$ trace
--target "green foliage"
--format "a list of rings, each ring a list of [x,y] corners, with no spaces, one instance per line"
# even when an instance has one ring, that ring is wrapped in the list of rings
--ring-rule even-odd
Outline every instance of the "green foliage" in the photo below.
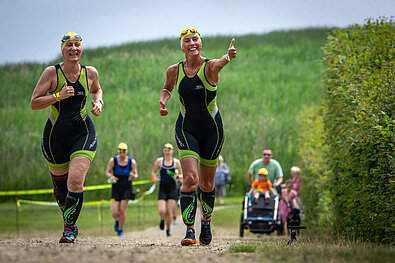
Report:
[[[294,31],[283,31],[262,35],[249,35],[236,37],[235,45],[239,56],[221,71],[218,89],[218,104],[223,120],[226,138],[222,154],[231,171],[232,177],[232,185],[229,195],[242,193],[247,180],[247,171],[251,162],[261,157],[262,147],[271,147],[274,152],[274,158],[281,162],[286,177],[289,177],[289,169],[297,162],[297,147],[296,138],[299,127],[296,119],[303,107],[320,103],[320,79],[323,69],[318,63],[322,56],[322,50],[328,29],[307,29]],[[99,72],[99,80],[104,93],[104,106],[102,115],[97,118],[92,116],[98,136],[98,147],[96,156],[86,178],[86,186],[106,183],[104,172],[109,158],[116,154],[116,147],[120,141],[126,142],[130,150],[130,154],[137,162],[140,179],[149,179],[154,160],[162,154],[162,146],[166,141],[175,144],[174,135],[174,126],[179,110],[178,95],[174,93],[168,104],[169,116],[163,117],[159,116],[158,98],[165,79],[165,74],[167,67],[184,59],[179,47],[178,39],[166,39],[158,41],[142,42],[83,51],[81,64],[95,66]],[[32,64],[0,66],[0,78],[2,93],[0,97],[0,113],[2,132],[0,138],[1,151],[0,156],[0,190],[43,188],[51,188],[52,184],[40,147],[43,128],[48,116],[48,109],[33,112],[30,108],[30,100],[32,92],[41,74],[47,65]],[[232,36],[204,37],[202,55],[211,58],[218,58],[225,54]],[[100,197],[91,192],[86,200],[96,200]],[[52,61],[49,65],[61,62],[60,56],[56,61]],[[51,199],[49,194],[46,198]]]
[[[298,156],[300,156],[300,165],[303,169],[301,179],[301,188],[300,193],[306,216],[306,225],[309,225],[308,230],[314,232],[318,231],[327,233],[331,230],[332,220],[332,212],[330,192],[330,188],[328,187],[327,166],[325,158],[325,154],[327,151],[327,146],[325,143],[325,136],[322,113],[322,108],[316,107],[308,107],[304,110],[299,121],[301,128],[299,133],[298,142],[299,147],[298,152]]]
[[[394,57],[395,29],[393,20],[382,18],[375,20],[367,20],[365,26],[355,26],[342,30],[335,30],[328,40],[324,50],[327,69],[325,73],[326,82],[324,120],[327,133],[328,153],[328,160],[330,188],[334,207],[334,221],[337,231],[348,237],[355,239],[369,240],[374,242],[395,243],[395,230],[394,223],[395,219],[394,192],[395,165],[394,161],[395,143],[394,125],[395,101],[394,77],[395,72]]]

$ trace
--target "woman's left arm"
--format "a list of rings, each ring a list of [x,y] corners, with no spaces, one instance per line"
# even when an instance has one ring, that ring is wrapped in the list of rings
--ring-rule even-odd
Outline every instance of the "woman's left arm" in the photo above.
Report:
[[[89,89],[92,99],[91,103],[93,107],[91,111],[95,116],[99,116],[101,114],[104,103],[102,97],[102,90],[100,86],[99,80],[99,76],[98,72],[95,67],[88,66],[87,69],[88,79]]]
[[[206,67],[205,72],[208,80],[210,84],[216,86],[219,78],[219,73],[223,67],[227,65],[231,60],[236,58],[236,48],[234,47],[234,43],[235,39],[233,38],[228,49],[227,54],[218,59],[209,60]]]
[[[130,174],[130,179],[136,179],[138,178],[137,165],[136,161],[133,158],[131,161],[132,167],[131,176]]]

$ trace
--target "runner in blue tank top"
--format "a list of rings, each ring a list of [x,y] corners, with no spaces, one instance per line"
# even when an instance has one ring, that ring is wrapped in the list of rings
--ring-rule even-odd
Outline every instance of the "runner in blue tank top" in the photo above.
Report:
[[[151,174],[151,179],[155,182],[159,182],[158,201],[158,212],[161,219],[160,221],[159,228],[164,231],[165,221],[166,223],[166,232],[167,236],[170,236],[170,228],[173,218],[173,213],[174,209],[177,205],[177,201],[178,199],[176,183],[177,177],[182,177],[182,170],[181,165],[179,160],[173,157],[173,147],[170,143],[166,143],[163,148],[163,153],[164,157],[157,158],[154,164]],[[155,175],[159,169],[160,178]]]
[[[137,168],[137,164],[135,160],[127,156],[127,152],[128,148],[126,143],[121,142],[118,146],[118,155],[109,159],[106,171],[106,175],[109,179],[109,182],[112,183],[111,197],[111,201],[110,205],[112,217],[115,219],[114,229],[119,237],[123,237],[124,224],[126,220],[126,213],[129,200],[133,200],[134,198],[133,189],[131,180],[138,178]]]
[[[73,243],[78,234],[76,223],[79,216],[83,201],[83,186],[87,172],[96,153],[97,141],[95,127],[87,112],[86,101],[89,92],[92,98],[92,108],[91,113],[97,117],[101,114],[103,105],[101,89],[98,78],[98,71],[93,67],[79,65],[82,49],[82,37],[73,32],[67,32],[61,40],[61,51],[64,61],[55,66],[47,67],[42,74],[33,92],[31,99],[31,109],[36,110],[50,107],[50,113],[44,130],[42,142],[42,152],[47,162],[54,186],[54,195],[63,215],[64,223],[64,231],[59,243]]]
[[[196,244],[194,226],[197,197],[201,201],[203,215],[199,239],[200,245],[209,245],[212,239],[210,221],[215,199],[214,178],[217,164],[224,140],[224,135],[221,116],[216,103],[217,87],[220,70],[236,57],[236,50],[234,46],[234,39],[232,39],[226,54],[219,59],[209,60],[201,56],[202,43],[199,32],[194,28],[188,27],[181,31],[180,42],[181,48],[185,56],[185,60],[169,67],[166,73],[166,81],[160,93],[160,115],[165,116],[169,113],[165,105],[169,99],[175,85],[180,99],[180,112],[175,127],[175,137],[179,150],[181,164],[184,176],[180,201],[184,224],[187,226],[186,237],[181,241],[182,245]],[[199,194],[196,198],[196,188]]]

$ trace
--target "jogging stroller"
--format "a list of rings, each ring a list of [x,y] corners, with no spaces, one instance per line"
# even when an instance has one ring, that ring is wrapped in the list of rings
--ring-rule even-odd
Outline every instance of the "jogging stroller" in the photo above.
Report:
[[[240,230],[239,234],[242,238],[244,234],[244,229],[249,229],[253,233],[258,233],[262,234],[265,233],[269,235],[276,230],[279,235],[283,233],[283,223],[279,214],[279,197],[274,195],[270,194],[270,199],[267,204],[263,195],[260,195],[258,200],[254,201],[252,196],[247,193],[244,197],[240,222]]]

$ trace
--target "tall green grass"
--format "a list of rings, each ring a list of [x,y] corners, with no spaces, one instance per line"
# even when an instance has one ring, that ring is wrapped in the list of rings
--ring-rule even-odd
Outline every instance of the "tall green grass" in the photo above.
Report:
[[[325,42],[328,28],[275,32],[263,35],[252,35],[236,36],[237,59],[233,61],[221,71],[218,89],[218,105],[223,118],[226,139],[222,154],[231,171],[233,187],[229,194],[240,194],[247,179],[246,174],[250,163],[261,156],[262,147],[272,147],[274,154],[274,158],[280,161],[287,178],[291,166],[298,164],[296,136],[300,127],[297,120],[304,107],[319,103],[321,98],[321,73],[324,67],[319,63],[323,55],[321,49]],[[107,180],[104,173],[108,159],[116,153],[117,144],[122,140],[129,145],[130,155],[137,160],[139,174],[141,179],[148,179],[155,159],[162,154],[162,146],[166,141],[175,144],[173,129],[179,110],[178,96],[174,93],[168,104],[169,114],[166,118],[159,115],[158,98],[165,79],[165,72],[167,67],[184,59],[177,39],[165,39],[157,41],[134,43],[106,48],[83,51],[81,64],[95,66],[98,70],[105,103],[101,117],[92,117],[98,134],[98,146],[97,153],[86,179],[86,185],[102,184]],[[47,64],[28,64],[12,65],[0,67],[0,82],[2,83],[0,101],[1,132],[0,139],[0,190],[52,187],[51,182],[40,147],[43,128],[48,116],[48,109],[34,111],[30,110],[30,100],[32,92],[42,72],[46,66],[61,62],[60,58]],[[203,37],[203,56],[210,58],[217,58],[225,54],[232,36]]]

